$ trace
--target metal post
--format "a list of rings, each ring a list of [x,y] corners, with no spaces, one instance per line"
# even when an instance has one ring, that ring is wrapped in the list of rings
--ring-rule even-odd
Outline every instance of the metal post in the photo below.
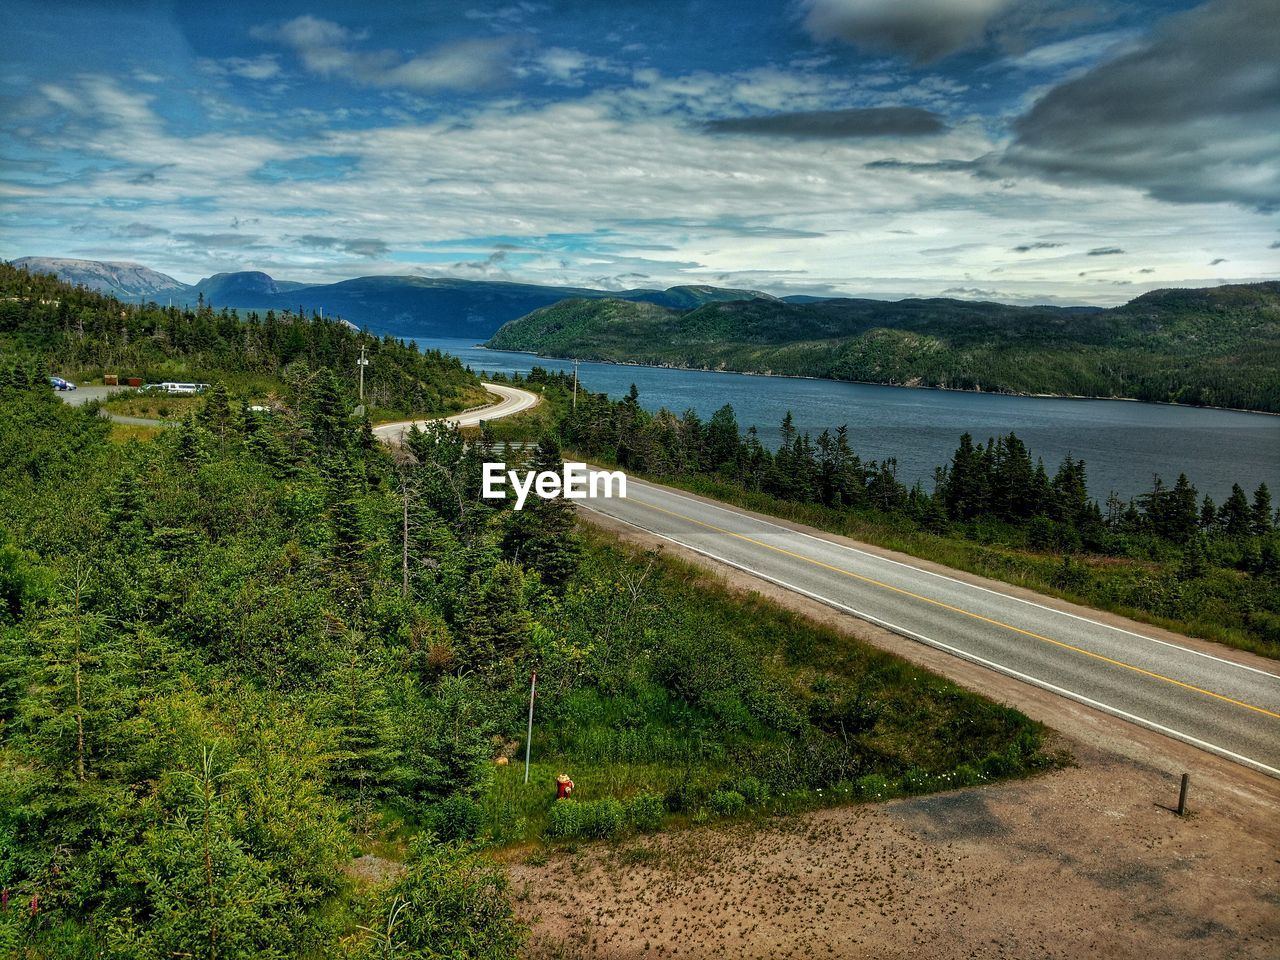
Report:
[[[1177,811],[1178,816],[1186,816],[1187,812],[1187,800],[1190,778],[1188,773],[1182,774],[1180,792]]]
[[[368,363],[366,356],[366,347],[362,343],[361,348],[361,355],[358,362],[359,372],[359,398],[362,405],[364,397],[364,370]]]
[[[536,693],[536,671],[532,673],[526,744],[526,750],[524,783],[527,785],[529,781],[530,769],[530,760],[531,744],[534,710],[534,701]]]

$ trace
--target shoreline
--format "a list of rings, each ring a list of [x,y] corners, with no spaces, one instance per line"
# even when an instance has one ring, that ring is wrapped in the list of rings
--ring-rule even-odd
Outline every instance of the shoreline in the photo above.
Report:
[[[1111,401],[1175,407],[1187,409],[1211,410],[1274,417],[1280,417],[1280,411],[1270,411],[1209,405],[1198,405],[1169,401],[1144,400],[1132,397],[1039,393],[970,389],[912,384],[899,384],[794,374],[784,374],[651,363],[627,360],[576,358],[582,362],[704,373],[803,380],[916,390],[928,390],[1000,397],[1089,401]],[[575,358],[557,356],[530,351],[488,347],[481,342],[473,347],[495,353],[501,352],[517,354],[545,359],[572,362]]]

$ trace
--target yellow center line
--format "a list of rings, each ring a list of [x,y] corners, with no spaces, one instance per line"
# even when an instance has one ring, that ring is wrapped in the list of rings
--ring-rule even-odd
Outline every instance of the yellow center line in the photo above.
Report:
[[[628,501],[787,556],[944,609],[1119,667],[1246,709],[1280,720],[1279,713],[1219,694],[1149,670],[1058,640],[1053,639],[946,603],[821,561],[647,502],[629,498]]]

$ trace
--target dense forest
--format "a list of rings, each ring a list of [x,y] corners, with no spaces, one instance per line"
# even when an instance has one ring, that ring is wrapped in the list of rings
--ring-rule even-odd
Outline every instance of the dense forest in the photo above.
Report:
[[[485,400],[477,379],[456,360],[437,351],[420,352],[415,344],[364,334],[341,321],[287,312],[250,313],[242,319],[232,310],[215,311],[202,303],[193,309],[134,304],[0,263],[0,350],[27,359],[40,359],[51,372],[70,377],[99,376],[105,372],[152,381],[176,380],[217,381],[248,387],[260,394],[281,388],[286,379],[307,378],[322,367],[334,373],[344,394],[355,395],[361,349],[366,349],[365,394],[369,407],[388,414],[449,412]]]
[[[492,347],[565,357],[804,376],[877,383],[1014,393],[1129,398],[1280,412],[1280,281],[1192,290],[1158,290],[1115,309],[1031,307],[941,299],[890,301],[839,299],[799,304],[760,298],[676,310],[653,304],[611,300],[568,300],[508,323],[487,344]]]
[[[4,332],[24,350],[0,366],[0,956],[31,958],[515,957],[524,934],[492,846],[534,849],[706,821],[923,792],[1017,775],[1046,765],[1038,728],[1018,713],[757,600],[737,596],[690,568],[577,532],[566,502],[537,500],[521,512],[478,496],[484,445],[437,426],[393,450],[376,443],[320,349],[348,334],[294,319],[283,328],[314,344],[310,377],[284,376],[271,414],[255,412],[227,387],[209,391],[199,410],[146,442],[120,442],[93,409],[66,406],[50,388],[43,367],[88,343],[189,363],[157,330],[208,331],[207,356],[266,335],[267,324],[119,306],[54,290],[59,304],[9,307],[47,326]],[[537,670],[538,692],[530,784],[522,772],[530,677]],[[458,371],[445,362],[423,393],[442,397]],[[532,455],[535,467],[559,463],[560,450],[547,438]],[[556,801],[554,779],[566,770],[578,785],[572,800]]]
[[[1156,477],[1150,490],[1130,502],[1111,497],[1101,504],[1087,496],[1086,463],[1069,457],[1050,471],[1015,434],[978,441],[966,433],[949,463],[937,467],[931,489],[898,481],[895,460],[869,461],[857,456],[843,427],[811,438],[783,420],[780,449],[772,451],[760,444],[754,427],[742,432],[732,408],[726,405],[705,422],[694,412],[644,411],[634,386],[629,396],[618,401],[580,389],[576,406],[566,406],[556,432],[574,453],[656,478],[692,484],[692,489],[775,513],[789,505],[813,509],[797,518],[1001,578],[1069,595],[1098,606],[1134,612],[1272,656],[1280,656],[1280,527],[1269,488],[1263,484],[1250,494],[1237,485],[1221,505],[1201,496],[1183,474],[1170,485]],[[571,375],[535,368],[529,380],[563,393],[571,389]],[[974,546],[958,554],[938,547],[958,542]]]

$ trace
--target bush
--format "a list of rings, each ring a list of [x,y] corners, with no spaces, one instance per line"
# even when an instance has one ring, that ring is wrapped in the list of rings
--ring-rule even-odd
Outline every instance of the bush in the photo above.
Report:
[[[746,802],[743,795],[733,790],[715,790],[708,799],[711,807],[718,815],[728,817],[737,816],[743,813],[746,807]]]
[[[687,779],[683,779],[668,789],[665,795],[665,803],[668,810],[674,813],[691,812],[696,810],[706,800],[706,792],[704,787]]]
[[[546,836],[550,838],[571,838],[579,835],[580,812],[581,802],[570,799],[556,801],[549,812]]]
[[[755,776],[747,775],[739,778],[733,783],[732,789],[741,795],[747,804],[753,806],[764,803],[769,799],[770,793],[768,786]]]
[[[626,820],[622,803],[614,798],[606,798],[582,803],[581,817],[579,827],[581,837],[588,839],[611,839],[621,833],[626,824]]]
[[[393,948],[397,957],[471,957],[489,960],[515,960],[528,933],[512,912],[505,870],[478,854],[453,845],[440,844],[424,837],[415,842],[407,874],[377,900],[367,928],[376,932],[364,942],[365,956],[390,956]],[[394,937],[384,932],[394,929]]]
[[[439,839],[446,842],[453,841],[469,841],[475,839],[480,829],[483,817],[480,806],[473,799],[461,794],[454,794],[431,808],[427,817],[428,826]]]
[[[918,794],[928,792],[935,787],[933,778],[925,771],[919,768],[913,768],[904,775],[901,781],[901,789],[908,794]]]
[[[872,774],[859,778],[856,782],[856,788],[859,796],[864,799],[871,800],[886,799],[894,794],[892,788],[887,778],[877,774]]]
[[[628,800],[626,806],[626,817],[628,822],[632,827],[641,832],[653,832],[662,828],[665,812],[665,805],[663,797],[650,793],[641,793],[635,795]]]
[[[622,832],[627,822],[622,803],[612,798],[591,801],[559,800],[554,803],[549,814],[546,835],[551,838],[612,839]]]

